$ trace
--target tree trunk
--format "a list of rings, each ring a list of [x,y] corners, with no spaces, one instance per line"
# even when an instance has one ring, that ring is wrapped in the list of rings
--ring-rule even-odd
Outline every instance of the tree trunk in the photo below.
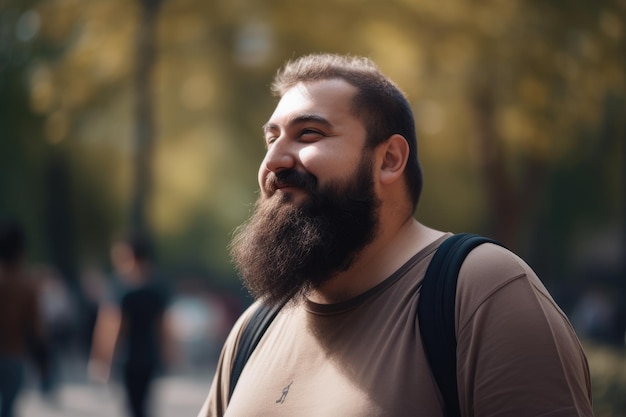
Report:
[[[490,221],[490,232],[495,239],[512,248],[520,245],[525,237],[521,232],[523,226],[535,204],[537,197],[544,187],[546,175],[546,164],[530,153],[523,153],[519,155],[521,167],[521,178],[516,182],[515,174],[507,170],[507,164],[511,161],[504,148],[504,142],[496,130],[496,119],[493,87],[492,83],[479,83],[473,92],[472,101],[477,128],[481,169],[486,186]]]
[[[515,239],[517,228],[520,222],[520,202],[515,189],[515,185],[508,175],[506,168],[505,153],[495,128],[495,120],[492,85],[484,85],[477,88],[473,93],[472,101],[478,134],[479,151],[482,175],[485,181],[488,206],[490,210],[489,217],[491,221],[489,225],[490,231],[494,238],[506,245],[511,245]]]
[[[134,184],[131,208],[131,229],[150,234],[150,227],[147,213],[153,184],[152,164],[155,135],[155,125],[153,107],[153,88],[152,77],[156,59],[156,39],[155,32],[158,10],[162,0],[140,0],[140,16],[139,31],[137,36],[136,53],[137,59],[135,76],[136,112],[136,127],[134,165]]]

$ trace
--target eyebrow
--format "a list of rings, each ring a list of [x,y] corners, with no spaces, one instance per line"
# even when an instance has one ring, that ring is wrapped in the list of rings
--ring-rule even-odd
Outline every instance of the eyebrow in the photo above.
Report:
[[[308,122],[314,122],[323,125],[327,128],[331,128],[332,126],[331,122],[327,119],[319,115],[315,114],[303,114],[297,116],[293,118],[288,121],[287,126],[291,126]],[[263,133],[266,133],[271,130],[278,128],[279,125],[269,122],[262,126]]]

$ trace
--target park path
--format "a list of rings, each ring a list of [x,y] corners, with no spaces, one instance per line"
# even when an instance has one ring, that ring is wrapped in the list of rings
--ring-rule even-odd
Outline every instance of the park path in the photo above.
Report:
[[[52,401],[45,398],[37,390],[30,388],[23,391],[18,401],[16,417],[126,417],[123,400],[123,393],[119,385],[104,385],[81,382],[63,383],[57,390],[56,399]],[[210,378],[202,378],[186,376],[170,376],[157,379],[154,389],[153,403],[154,417],[196,417],[208,392],[210,384]]]

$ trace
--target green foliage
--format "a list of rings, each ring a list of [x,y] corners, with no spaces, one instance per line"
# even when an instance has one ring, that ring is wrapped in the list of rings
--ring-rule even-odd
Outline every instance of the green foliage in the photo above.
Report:
[[[586,351],[591,373],[594,413],[596,417],[622,417],[626,416],[626,398],[623,393],[626,392],[626,355],[624,351],[608,347],[591,344],[587,344]]]
[[[231,230],[245,218],[256,195],[256,171],[263,154],[260,129],[276,103],[267,90],[274,73],[285,60],[305,53],[324,51],[368,55],[406,91],[416,112],[426,183],[418,218],[441,229],[475,231],[497,236],[524,255],[530,255],[551,280],[566,281],[574,247],[594,228],[616,227],[623,218],[624,163],[625,31],[626,9],[620,0],[566,2],[397,0],[360,2],[355,0],[306,2],[298,0],[228,1],[167,0],[160,5],[156,38],[157,58],[152,86],[156,128],[149,218],[168,265],[194,261],[231,278],[226,248]],[[105,263],[111,236],[129,227],[134,160],[136,131],[134,81],[140,3],[117,0],[11,1],[0,7],[0,193],[0,211],[20,213],[33,236],[36,258],[77,270],[84,261]],[[48,179],[50,167],[62,165],[60,178]],[[61,244],[69,253],[57,252]]]

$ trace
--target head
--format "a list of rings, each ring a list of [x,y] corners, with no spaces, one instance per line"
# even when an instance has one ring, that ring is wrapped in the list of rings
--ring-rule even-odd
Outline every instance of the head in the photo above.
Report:
[[[143,275],[151,263],[153,256],[153,252],[151,242],[144,234],[138,233],[132,233],[132,234],[115,242],[111,249],[111,259],[114,267],[121,276],[126,278]]]
[[[15,266],[20,262],[26,251],[26,239],[25,234],[20,224],[14,220],[5,220],[0,223],[0,266],[10,267]]]
[[[340,79],[355,87],[356,91],[353,97],[351,109],[354,115],[360,119],[365,127],[367,136],[367,145],[372,149],[395,134],[399,134],[407,141],[409,148],[409,155],[404,175],[409,195],[414,211],[417,206],[422,188],[422,172],[418,158],[416,133],[413,112],[406,97],[393,81],[384,75],[372,61],[366,58],[326,54],[311,54],[287,63],[277,74],[271,86],[273,93],[281,98],[291,89],[300,83],[323,80]]]
[[[376,186],[384,175],[376,171],[377,164],[382,164],[391,177],[397,178],[408,217],[414,210],[421,188],[421,175],[417,158],[412,114],[406,98],[369,60],[328,55],[314,55],[289,63],[277,75],[272,89],[281,99],[264,129],[267,151],[259,171],[261,193],[252,216],[236,233],[231,243],[231,256],[246,285],[256,297],[263,298],[270,303],[299,300],[308,293],[350,268],[366,246],[373,241],[379,229],[381,201]],[[388,165],[387,154],[394,163]]]

